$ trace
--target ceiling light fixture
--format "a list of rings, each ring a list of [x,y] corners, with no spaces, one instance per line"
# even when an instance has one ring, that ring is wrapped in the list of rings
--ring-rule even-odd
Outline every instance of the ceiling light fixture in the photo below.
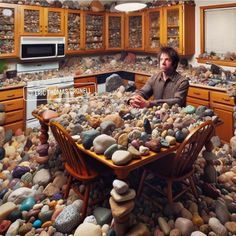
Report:
[[[116,10],[124,12],[128,12],[137,11],[145,8],[147,5],[146,3],[134,2],[128,2],[126,3],[118,3],[115,7]]]

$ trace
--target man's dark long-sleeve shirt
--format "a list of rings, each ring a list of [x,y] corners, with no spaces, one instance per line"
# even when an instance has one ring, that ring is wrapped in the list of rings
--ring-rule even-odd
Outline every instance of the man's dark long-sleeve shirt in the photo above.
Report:
[[[164,103],[168,103],[171,106],[177,103],[178,105],[182,107],[186,105],[186,99],[188,91],[189,86],[189,82],[188,79],[182,76],[177,72],[175,72],[164,81],[162,72],[161,71],[160,73],[153,75],[140,90],[135,93],[140,95],[146,99],[149,99],[152,95],[154,99],[150,101],[150,106],[161,105]]]

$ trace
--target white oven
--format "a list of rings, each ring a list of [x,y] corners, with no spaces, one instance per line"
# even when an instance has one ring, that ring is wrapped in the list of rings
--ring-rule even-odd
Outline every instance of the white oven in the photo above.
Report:
[[[74,77],[72,76],[66,76],[68,77],[63,77],[55,78],[44,80],[37,80],[28,82],[25,90],[26,92],[25,96],[26,104],[26,128],[31,127],[31,128],[40,126],[39,125],[39,123],[37,119],[32,116],[32,111],[37,108],[38,105],[44,104],[64,101],[68,100],[75,95],[73,90],[74,86]]]

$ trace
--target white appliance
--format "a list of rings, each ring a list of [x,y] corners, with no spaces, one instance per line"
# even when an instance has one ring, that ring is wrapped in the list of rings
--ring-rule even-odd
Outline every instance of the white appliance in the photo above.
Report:
[[[25,90],[26,92],[25,96],[26,104],[26,127],[32,127],[30,128],[36,127],[39,125],[38,120],[33,117],[32,114],[33,110],[37,108],[38,105],[56,102],[61,102],[62,100],[66,101],[73,97],[74,95],[73,91],[74,85],[74,77],[72,76],[66,76],[68,77],[51,78],[53,79],[43,80],[37,80],[28,82]]]
[[[39,123],[37,119],[32,116],[32,111],[37,108],[38,105],[56,102],[63,100],[69,99],[74,96],[74,76],[66,76],[58,75],[58,77],[50,78],[43,80],[37,80],[29,81],[25,87],[24,92],[24,98],[26,102],[26,127],[39,127]],[[59,62],[44,62],[42,63],[31,63],[17,64],[17,70],[18,74],[22,77],[33,74],[36,76],[40,72],[44,72],[48,70],[59,70]]]
[[[65,56],[65,37],[31,37],[25,36],[27,37],[21,37],[20,40],[20,59],[23,60],[48,59],[55,58],[60,58]]]

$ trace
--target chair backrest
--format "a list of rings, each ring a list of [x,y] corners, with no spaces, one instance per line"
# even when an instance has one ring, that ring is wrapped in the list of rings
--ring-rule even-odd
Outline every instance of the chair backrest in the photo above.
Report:
[[[179,177],[184,175],[188,173],[193,170],[193,166],[199,154],[203,147],[210,139],[214,133],[214,126],[212,121],[206,121],[192,130],[183,142],[178,149],[176,153],[175,160],[172,167],[171,176],[175,177]]]
[[[78,148],[75,142],[62,125],[52,120],[49,124],[54,137],[60,147],[63,156],[65,161],[69,166],[71,170],[72,170],[79,175],[84,176],[84,178],[89,178],[87,177],[91,176],[92,172],[89,166],[85,160],[84,155]]]

